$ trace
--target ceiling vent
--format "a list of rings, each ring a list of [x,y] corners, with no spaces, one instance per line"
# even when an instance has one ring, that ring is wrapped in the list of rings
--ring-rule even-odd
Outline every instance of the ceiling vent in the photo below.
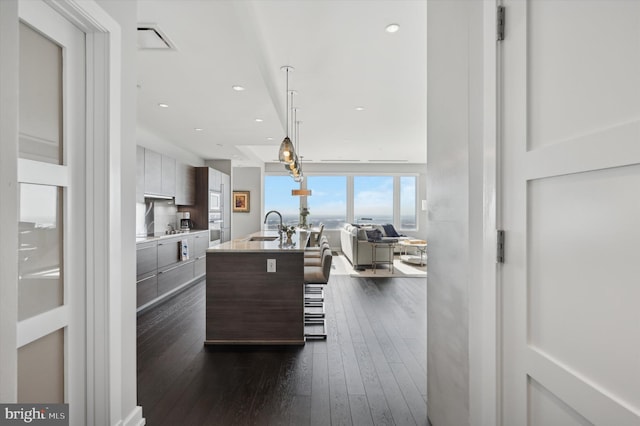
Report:
[[[138,24],[137,33],[137,47],[142,50],[146,49],[161,50],[174,50],[176,49],[174,44],[158,26],[157,24]]]

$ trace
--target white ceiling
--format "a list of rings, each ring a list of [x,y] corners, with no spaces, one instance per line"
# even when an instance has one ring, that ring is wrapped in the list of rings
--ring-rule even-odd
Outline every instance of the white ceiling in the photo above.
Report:
[[[426,0],[211,0],[207,1],[141,0],[138,4],[138,23],[156,24],[176,46],[176,50],[138,50],[138,123],[153,133],[203,158],[234,159],[234,164],[245,165],[276,161],[278,148],[286,132],[285,75],[280,66],[291,65],[296,69],[290,74],[289,88],[297,91],[294,101],[299,122],[299,151],[305,161],[324,162],[346,161],[426,163]],[[401,29],[393,35],[384,31],[389,23],[398,23]],[[238,93],[231,88],[240,84],[247,89]],[[159,108],[157,103],[167,103],[169,108]],[[355,111],[356,106],[364,106],[364,111]]]

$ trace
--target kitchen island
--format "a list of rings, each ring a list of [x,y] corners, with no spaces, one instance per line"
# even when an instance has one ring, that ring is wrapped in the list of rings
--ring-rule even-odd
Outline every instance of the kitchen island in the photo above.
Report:
[[[303,281],[304,275],[304,250],[309,234],[299,232],[293,235],[293,245],[283,244],[276,231],[263,231],[209,248],[206,257],[206,345],[301,345],[305,344],[304,331]]]

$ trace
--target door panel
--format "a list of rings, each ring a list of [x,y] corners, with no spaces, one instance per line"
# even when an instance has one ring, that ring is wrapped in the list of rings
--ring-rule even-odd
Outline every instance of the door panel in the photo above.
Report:
[[[24,158],[57,164],[62,164],[62,120],[63,116],[62,105],[62,74],[63,54],[62,47],[22,22],[20,26],[20,60],[19,64],[20,76],[20,94],[19,117],[20,122],[19,151],[20,158]]]
[[[500,120],[502,124],[500,206],[501,227],[506,231],[505,263],[500,270],[502,313],[502,425],[575,425],[593,424],[640,425],[640,311],[637,307],[640,300],[640,244],[640,103],[640,1],[534,1],[506,0],[506,38],[501,44],[501,97]]]
[[[19,258],[18,307],[18,319],[23,320],[60,306],[64,303],[63,285],[64,281],[63,241],[62,188],[55,186],[37,185],[22,183],[20,187],[19,228]]]
[[[18,403],[44,402],[49,403],[65,403],[64,366],[64,329],[59,329],[22,347],[18,351]]]
[[[640,50],[640,39],[638,35],[638,5],[633,1],[614,1],[615,6],[598,1],[575,2],[571,1],[528,1],[526,14],[528,63],[527,68],[529,135],[529,148],[534,149],[619,125],[637,119],[640,113],[640,65],[635,54],[629,55],[628,49]]]
[[[640,408],[640,384],[638,375],[640,352],[636,339],[629,338],[639,331],[637,309],[640,298],[640,287],[637,283],[640,276],[640,217],[640,197],[628,197],[640,187],[640,166],[634,165],[534,180],[529,181],[528,208],[529,223],[528,228],[528,311],[529,345],[569,368],[604,391],[616,394],[620,398]]]
[[[528,385],[529,403],[530,411],[528,424],[532,426],[548,426],[558,424],[565,426],[590,426],[592,424],[559,398],[533,379],[530,379]]]

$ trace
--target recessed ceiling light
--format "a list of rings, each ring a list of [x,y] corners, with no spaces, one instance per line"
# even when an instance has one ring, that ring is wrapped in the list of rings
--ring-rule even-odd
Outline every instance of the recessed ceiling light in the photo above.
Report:
[[[273,137],[267,137],[266,139],[270,141],[274,139]]]
[[[263,119],[260,118],[256,118],[255,121],[258,122],[263,122]]]
[[[243,91],[246,89],[242,86],[238,85],[234,85],[233,87],[232,85],[232,89],[236,91]]]
[[[356,109],[354,110],[359,111],[363,111],[365,108],[361,106],[358,106],[354,108]]]
[[[169,106],[168,104],[164,103],[158,103],[157,105],[162,108],[168,108]]]
[[[199,132],[204,130],[201,128],[194,128],[194,131],[198,131]]]
[[[399,24],[391,23],[393,24],[390,24],[385,27],[385,31],[389,33],[393,33],[397,32],[400,28]]]

